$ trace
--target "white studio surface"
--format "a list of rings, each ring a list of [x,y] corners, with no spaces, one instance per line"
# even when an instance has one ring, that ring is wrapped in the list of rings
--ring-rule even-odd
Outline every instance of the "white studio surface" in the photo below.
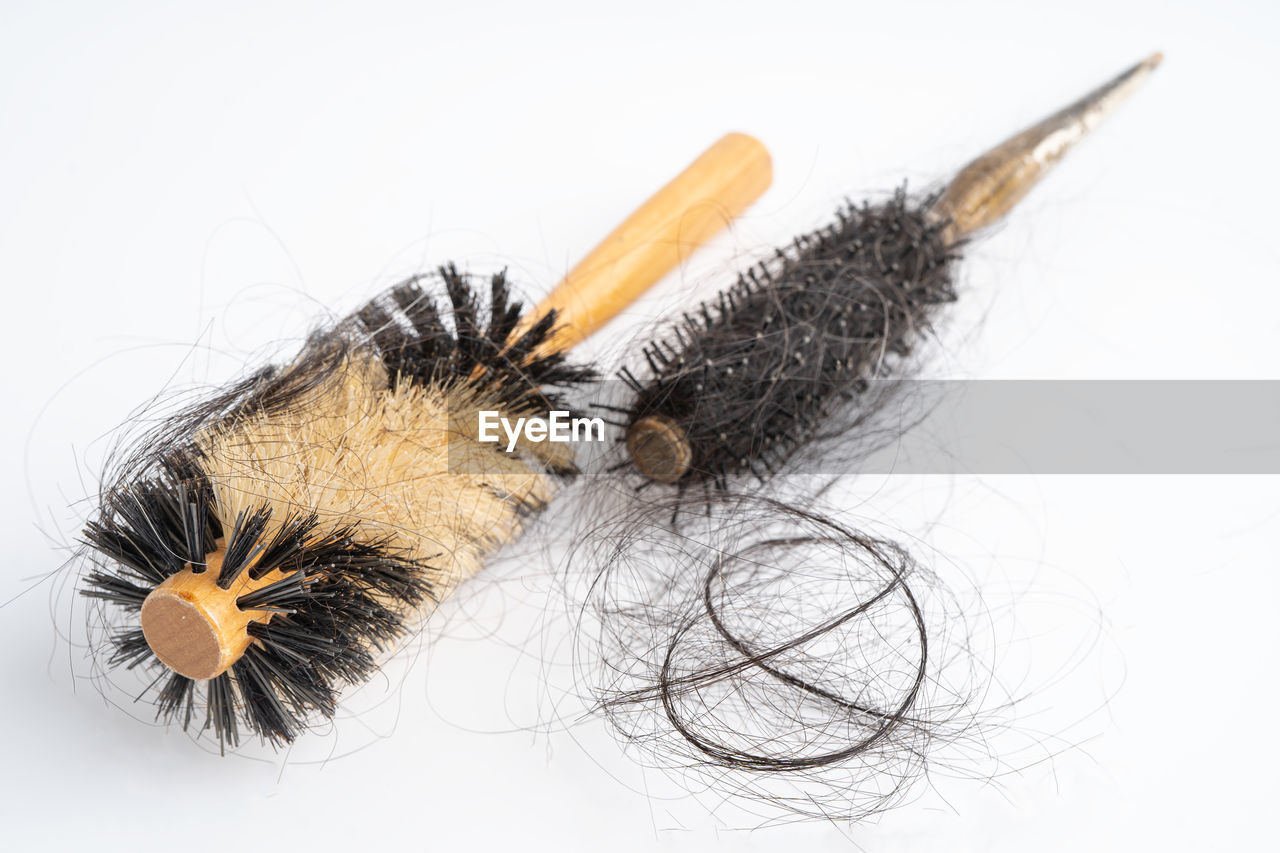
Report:
[[[607,356],[631,329],[716,290],[738,257],[823,223],[843,197],[938,180],[986,147],[1159,49],[1167,59],[1146,86],[968,256],[963,297],[940,336],[947,376],[1027,379],[1280,379],[1280,308],[1275,97],[1280,11],[1270,3],[1081,2],[1033,9],[1024,3],[279,3],[7,3],[0,10],[0,262],[6,317],[2,467],[6,552],[0,580],[4,753],[0,763],[0,817],[7,849],[200,850],[239,845],[307,850],[536,850],[761,849],[1132,850],[1271,849],[1278,751],[1266,722],[1280,697],[1273,609],[1279,591],[1280,477],[1011,477],[896,485],[892,505],[875,509],[910,532],[918,518],[944,516],[950,533],[929,540],[958,561],[981,560],[1085,616],[1105,638],[1055,698],[1057,721],[1081,720],[1043,761],[988,785],[940,780],[938,791],[864,825],[798,824],[749,832],[751,817],[645,796],[646,779],[599,726],[532,732],[547,709],[520,653],[493,639],[512,601],[470,600],[438,614],[459,626],[439,634],[365,726],[352,718],[351,754],[332,760],[218,758],[183,736],[134,721],[72,677],[75,652],[56,640],[55,536],[66,537],[111,429],[170,381],[225,380],[271,342],[300,335],[325,311],[343,312],[402,277],[452,259],[477,272],[507,267],[530,294],[542,293],[625,214],[723,132],[740,129],[761,139],[774,154],[775,186],[741,221],[582,351]],[[1029,613],[1021,631],[1042,631]]]

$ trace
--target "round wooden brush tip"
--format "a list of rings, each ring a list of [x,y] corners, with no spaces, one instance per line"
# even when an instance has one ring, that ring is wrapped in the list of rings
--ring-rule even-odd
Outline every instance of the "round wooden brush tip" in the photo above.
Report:
[[[203,680],[214,678],[223,671],[224,648],[220,640],[220,632],[205,610],[195,602],[173,592],[157,590],[148,596],[143,605],[140,619],[143,632],[149,646],[165,666],[178,673],[192,679]]]
[[[197,680],[212,679],[222,674],[242,656],[252,641],[247,629],[250,621],[270,619],[271,612],[242,610],[236,602],[240,596],[271,581],[272,576],[253,580],[248,571],[242,572],[225,590],[217,584],[225,552],[218,550],[208,555],[204,566],[198,571],[191,565],[162,582],[145,598],[140,615],[141,628],[147,643],[162,663],[178,674]]]
[[[628,451],[638,470],[647,477],[658,482],[673,483],[682,478],[689,470],[692,460],[692,447],[684,431],[673,419],[663,415],[641,417],[628,430],[626,442]]]

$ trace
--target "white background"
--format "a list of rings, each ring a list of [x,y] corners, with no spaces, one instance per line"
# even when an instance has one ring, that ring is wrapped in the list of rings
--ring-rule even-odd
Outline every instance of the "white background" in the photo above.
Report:
[[[1276,478],[1018,478],[894,484],[849,513],[871,513],[976,574],[993,573],[1077,619],[1041,625],[1036,607],[1014,617],[1038,662],[1072,643],[1033,644],[1066,624],[1088,647],[1051,691],[1041,759],[988,785],[940,780],[939,789],[867,825],[811,824],[744,832],[759,820],[706,802],[645,797],[650,783],[595,725],[535,734],[553,703],[511,665],[521,655],[486,637],[536,594],[454,604],[384,707],[344,719],[319,749],[352,755],[315,764],[312,755],[221,758],[105,704],[54,626],[67,623],[56,570],[112,428],[169,381],[224,380],[269,342],[297,335],[326,310],[342,312],[402,276],[452,258],[480,272],[504,265],[537,295],[630,209],[725,130],[756,134],[774,153],[775,186],[733,230],[626,318],[635,325],[717,288],[734,258],[822,223],[843,196],[938,180],[979,150],[1160,48],[1168,59],[1146,87],[968,258],[962,301],[940,333],[940,373],[985,378],[1280,378],[1280,303],[1275,102],[1277,13],[1271,3],[638,3],[4,3],[0,9],[0,279],[3,296],[2,494],[0,819],[7,848],[620,850],[672,847],[1001,850],[1269,849],[1274,847],[1277,551],[1280,483]]]

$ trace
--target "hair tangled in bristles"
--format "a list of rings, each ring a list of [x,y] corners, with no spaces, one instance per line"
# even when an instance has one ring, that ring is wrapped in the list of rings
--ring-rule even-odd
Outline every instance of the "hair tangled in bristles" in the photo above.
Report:
[[[255,556],[251,573],[261,576],[277,569],[286,572],[284,578],[237,599],[238,606],[272,612],[271,622],[251,623],[249,630],[255,641],[231,670],[206,683],[204,729],[212,729],[221,744],[238,744],[238,714],[254,733],[278,745],[292,741],[312,714],[330,718],[335,710],[338,684],[362,681],[375,670],[374,654],[402,635],[413,609],[435,596],[428,568],[398,555],[388,542],[356,541],[353,530],[320,533],[316,516],[287,518],[269,538],[263,538],[271,515],[265,510],[240,518],[226,536],[226,560],[217,584],[226,589]],[[188,459],[167,458],[154,478],[106,494],[100,517],[85,528],[85,543],[97,553],[96,566],[85,579],[83,595],[115,604],[128,617],[136,617],[151,589],[189,564],[201,564],[222,530],[209,499],[209,488]],[[155,668],[157,717],[189,727],[196,715],[196,681],[165,669],[153,654],[139,626],[115,628],[108,666]]]
[[[469,445],[459,407],[474,400],[504,411],[535,413],[564,405],[556,391],[585,381],[591,372],[537,352],[556,324],[551,313],[514,341],[508,340],[521,312],[502,273],[491,277],[486,301],[467,277],[449,265],[438,271],[446,301],[443,309],[416,278],[393,288],[341,322],[310,337],[298,357],[282,367],[266,368],[166,420],[139,441],[101,491],[99,512],[85,527],[83,595],[115,607],[93,610],[112,646],[105,665],[154,672],[149,690],[160,720],[211,731],[222,746],[238,744],[242,725],[276,746],[290,742],[313,720],[333,717],[342,685],[365,681],[377,669],[377,656],[401,639],[423,610],[476,570],[486,551],[517,531],[522,517],[544,506],[552,478],[574,474],[573,460],[562,453],[523,447],[510,455],[495,445]],[[152,589],[188,566],[201,567],[216,547],[224,553],[216,586],[228,590],[245,571],[255,580],[277,572],[282,577],[238,597],[235,604],[267,615],[247,627],[253,642],[228,671],[202,684],[167,669],[152,652],[137,620]],[[455,448],[461,442],[468,453],[494,456],[454,471]],[[413,529],[434,519],[443,529]],[[447,501],[464,502],[473,519]]]
[[[831,424],[829,418],[909,352],[939,305],[955,300],[951,268],[958,252],[943,240],[943,223],[932,221],[927,211],[933,199],[912,199],[903,188],[885,203],[844,207],[831,226],[804,236],[740,276],[737,283],[672,327],[667,336],[643,348],[649,373],[641,378],[625,369],[621,376],[635,394],[623,417],[633,448],[637,430],[657,422],[670,434],[657,443],[664,448],[678,446],[683,457],[677,466],[633,457],[642,469],[675,470],[669,481],[724,485],[734,476],[770,477],[821,430],[856,426],[857,414],[848,412],[849,424]]]

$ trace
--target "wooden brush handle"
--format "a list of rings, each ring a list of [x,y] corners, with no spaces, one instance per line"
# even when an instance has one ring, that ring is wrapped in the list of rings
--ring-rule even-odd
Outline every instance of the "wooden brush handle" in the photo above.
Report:
[[[565,350],[599,330],[635,299],[736,218],[768,188],[772,179],[771,155],[759,141],[742,133],[729,133],[717,141],[684,170],[638,208],[573,269],[534,310],[524,317],[513,334],[513,340],[552,310],[558,311],[557,330],[540,350],[541,355]]]

